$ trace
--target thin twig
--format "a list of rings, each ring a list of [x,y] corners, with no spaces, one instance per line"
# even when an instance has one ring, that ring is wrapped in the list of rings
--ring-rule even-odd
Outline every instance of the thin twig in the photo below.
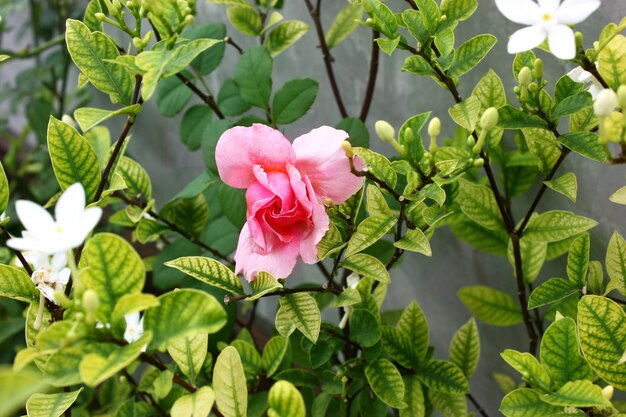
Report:
[[[306,292],[329,292],[339,294],[341,291],[330,285],[324,285],[320,287],[309,287],[289,288],[265,294],[261,297],[263,298],[275,296],[280,296]],[[224,298],[227,305],[234,302],[238,302],[246,299],[249,295],[239,295],[237,296],[228,296]]]
[[[367,118],[373,97],[376,83],[379,64],[380,48],[375,40],[381,35],[378,31],[372,31],[372,46],[368,79],[365,96],[361,109],[359,119],[364,122]]]
[[[0,49],[0,55],[7,55],[9,58],[3,62],[6,62],[13,59],[27,59],[40,56],[39,55],[43,52],[56,46],[64,43],[65,39],[64,35],[59,35],[40,45],[36,46],[32,49],[27,47],[19,51],[8,50]]]
[[[478,412],[484,417],[489,417],[489,416],[484,409],[477,401],[470,392],[467,394],[466,395],[467,397],[472,403]]]
[[[20,262],[22,266],[26,271],[29,276],[32,276],[33,272],[33,271],[30,265],[26,260],[22,253],[18,250],[16,249],[10,248],[12,251],[16,256]],[[4,227],[1,227],[3,236],[8,241],[11,237]]]
[[[220,109],[213,96],[205,93],[198,88],[195,84],[181,73],[176,74],[177,78],[185,85],[195,94],[206,104],[211,108],[218,118],[222,120],[225,119],[225,116]]]
[[[243,49],[229,37],[226,37],[225,42],[235,48],[239,53],[239,54],[243,54]]]

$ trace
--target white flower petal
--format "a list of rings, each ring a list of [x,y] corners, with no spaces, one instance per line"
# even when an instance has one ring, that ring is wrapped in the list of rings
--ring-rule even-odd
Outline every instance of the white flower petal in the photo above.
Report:
[[[539,6],[543,9],[547,9],[546,11],[552,10],[556,10],[559,6],[560,2],[560,0],[538,0]]]
[[[65,268],[63,269],[57,273],[57,285],[63,285],[63,286],[68,284],[71,272],[69,268]]]
[[[591,15],[596,10],[600,7],[601,3],[600,0],[565,0],[558,9],[557,14],[557,19],[559,23],[566,24],[576,24],[581,22]]]
[[[545,39],[547,32],[542,26],[531,26],[519,30],[514,33],[509,40],[508,47],[508,52],[513,54],[529,50],[541,44]]]
[[[23,251],[33,251],[47,253],[53,253],[54,250],[51,252],[45,242],[37,239],[29,238],[12,238],[7,240],[7,246],[13,249]]]
[[[558,24],[548,29],[548,41],[551,52],[559,59],[567,60],[575,58],[576,54],[575,36],[573,30],[567,26]]]
[[[24,200],[18,200],[15,205],[17,215],[24,227],[35,236],[47,236],[54,232],[56,226],[54,220],[48,211],[39,205],[30,201]]]
[[[75,183],[66,189],[61,196],[58,201],[55,208],[55,215],[57,222],[65,226],[74,222],[79,219],[85,208],[85,192],[83,186],[79,183]]]
[[[127,328],[136,328],[139,326],[140,320],[140,313],[138,312],[133,312],[135,313],[126,314],[124,317],[126,322]]]
[[[539,8],[537,4],[530,0],[496,0],[496,5],[500,12],[508,19],[516,23],[528,25],[532,25],[536,23],[536,19],[539,13]]]
[[[50,263],[50,265],[54,271],[60,271],[67,266],[67,257],[66,253],[57,253],[55,254],[54,254]]]

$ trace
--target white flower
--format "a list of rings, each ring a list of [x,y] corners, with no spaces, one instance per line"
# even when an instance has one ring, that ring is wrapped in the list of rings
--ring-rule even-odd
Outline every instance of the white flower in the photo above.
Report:
[[[55,254],[50,262],[48,255],[40,252],[36,259],[33,260],[34,271],[31,277],[31,279],[37,288],[45,298],[57,304],[59,304],[54,295],[55,290],[62,291],[69,281],[70,273],[70,269],[66,267],[67,263],[67,256],[63,253]]]
[[[607,89],[600,91],[594,103],[594,112],[598,117],[603,118],[610,116],[615,109],[618,105],[618,98],[616,93],[611,89]]]
[[[567,74],[573,81],[577,82],[582,83],[589,87],[588,90],[594,100],[596,99],[598,95],[603,89],[603,87],[598,80],[594,77],[592,73],[584,70],[580,67],[576,67]],[[596,68],[598,65],[596,62]]]
[[[17,215],[25,228],[21,238],[12,238],[7,241],[7,246],[17,250],[31,250],[51,254],[65,252],[81,245],[98,222],[102,213],[102,209],[98,207],[90,208],[85,208],[85,193],[81,183],[76,183],[66,189],[57,202],[55,209],[56,221],[44,208],[33,202],[22,200],[16,201],[16,209]]]
[[[131,313],[124,316],[126,323],[126,329],[124,334],[124,338],[128,343],[132,343],[139,339],[143,335],[144,331],[143,326],[143,317],[140,317],[140,312]]]
[[[538,0],[538,4],[531,0],[496,0],[496,5],[502,14],[513,22],[529,26],[515,32],[511,37],[508,44],[508,53],[516,53],[533,49],[542,43],[547,37],[551,52],[560,59],[573,59],[576,55],[576,44],[573,30],[568,26],[582,22],[601,5],[600,0],[564,0],[561,4],[561,0]]]
[[[348,286],[347,288],[356,289],[361,279],[359,274],[355,273],[351,273],[347,278],[346,282]],[[352,310],[352,306],[345,306],[345,312],[338,326],[339,328],[344,329],[349,319],[350,314]]]

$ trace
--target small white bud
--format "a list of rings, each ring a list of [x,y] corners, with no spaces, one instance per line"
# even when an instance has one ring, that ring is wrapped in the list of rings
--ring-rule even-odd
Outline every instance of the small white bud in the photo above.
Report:
[[[484,130],[488,131],[494,128],[497,124],[499,119],[498,111],[495,107],[487,108],[481,117],[480,122],[481,126]]]
[[[605,399],[609,401],[612,399],[614,392],[614,388],[612,385],[608,385],[602,389],[602,394]]]
[[[523,67],[520,71],[518,75],[518,81],[521,86],[523,86],[527,87],[532,81],[532,74],[531,70],[527,67]]]
[[[441,131],[441,121],[438,117],[434,117],[430,122],[428,128],[428,133],[430,137],[437,137],[440,135]]]
[[[594,103],[594,112],[598,117],[603,118],[610,116],[613,111],[614,111],[618,104],[618,98],[616,93],[611,89],[603,89],[598,95]]]
[[[375,131],[377,135],[382,141],[387,142],[391,142],[395,140],[395,129],[388,122],[383,120],[380,120],[375,123]]]

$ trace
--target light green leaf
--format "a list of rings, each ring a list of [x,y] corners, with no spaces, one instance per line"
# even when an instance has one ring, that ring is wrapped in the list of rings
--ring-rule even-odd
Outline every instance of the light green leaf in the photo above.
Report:
[[[572,114],[576,113],[593,104],[592,96],[587,92],[580,92],[564,98],[557,104],[550,115],[551,120],[556,120],[561,117]]]
[[[350,239],[345,255],[348,257],[365,249],[373,244],[384,236],[397,222],[397,218],[393,216],[375,216],[373,217],[369,217],[359,224],[356,231]]]
[[[602,288],[604,279],[602,265],[600,261],[589,261],[589,274],[587,282],[588,282],[588,290],[592,292],[600,292]]]
[[[449,355],[451,362],[455,364],[463,373],[467,379],[471,378],[477,367],[480,355],[480,340],[475,319],[471,318],[468,322],[461,327],[455,334],[451,342]]]
[[[414,299],[404,310],[396,326],[396,332],[401,338],[408,342],[408,346],[404,346],[404,354],[408,356],[415,367],[419,364],[426,358],[429,344],[429,327],[424,313]]]
[[[119,236],[109,233],[101,233],[95,235],[87,241],[80,260],[81,273],[80,278],[85,287],[95,290],[101,303],[96,313],[104,323],[110,323],[113,310],[118,301],[127,294],[138,293],[142,290],[145,280],[145,267],[140,257],[131,245]]]
[[[176,198],[165,205],[160,212],[160,216],[175,224],[180,228],[193,235],[198,236],[204,228],[209,217],[209,209],[204,194],[200,193],[192,198]]]
[[[40,294],[28,275],[22,269],[7,265],[0,265],[0,296],[30,303],[38,303],[40,298]]]
[[[200,388],[194,393],[179,397],[173,405],[170,412],[172,417],[208,417],[214,404],[215,395],[212,389],[208,385]]]
[[[264,347],[262,358],[262,363],[268,377],[270,377],[277,371],[286,355],[289,350],[289,340],[287,337],[279,336],[273,336]]]
[[[464,394],[451,394],[439,392],[431,389],[428,393],[430,401],[435,409],[441,412],[444,417],[464,417],[468,416],[467,409],[467,401]]]
[[[553,406],[544,402],[542,394],[530,388],[519,388],[507,394],[502,401],[500,408],[500,412],[507,417],[548,417],[562,411],[564,407],[559,407]]]
[[[608,274],[610,278],[609,288],[607,290],[615,288],[624,296],[626,293],[626,242],[620,234],[616,231],[612,236],[609,242],[606,255],[605,263]]]
[[[431,256],[432,252],[429,241],[427,237],[421,229],[416,228],[408,230],[402,238],[396,242],[394,242],[394,246],[401,249],[421,253],[427,256]]]
[[[614,193],[609,198],[610,201],[617,204],[626,205],[626,186],[621,188]]]
[[[547,125],[544,120],[537,116],[528,114],[509,105],[505,105],[500,108],[498,112],[499,114],[498,127],[505,129],[539,128],[547,129]]]
[[[391,407],[399,409],[407,407],[407,405],[404,401],[405,389],[401,374],[393,364],[389,360],[380,358],[366,366],[365,371],[365,375],[370,386],[378,398],[379,398],[386,404]]]
[[[246,378],[249,381],[255,381],[260,376],[262,365],[262,360],[260,355],[251,341],[240,339],[236,339],[231,342],[231,346],[235,347],[239,353]]]
[[[559,158],[561,154],[561,150],[555,137],[551,131],[544,129],[527,128],[522,130],[525,139],[531,153],[538,158],[538,167],[542,172],[547,173],[551,170],[555,163]]]
[[[374,216],[379,215],[385,216],[392,215],[392,211],[387,203],[383,194],[378,186],[374,184],[368,184],[367,189],[366,201],[367,211],[370,216]]]
[[[418,377],[414,375],[406,375],[403,379],[405,386],[405,394],[404,401],[407,405],[407,407],[400,410],[400,417],[425,417],[425,403],[423,390]]]
[[[397,181],[397,176],[391,165],[390,161],[385,157],[368,149],[355,147],[353,149],[354,153],[364,161],[369,171],[379,179],[383,181],[392,188],[395,188]]]
[[[113,102],[129,105],[131,101],[131,95],[134,81],[131,75],[122,67],[111,62],[121,55],[113,41],[102,32],[93,32],[83,23],[77,20],[69,19],[66,22],[66,30],[65,35],[68,50],[72,59],[76,65],[87,78],[92,85],[110,96]]]
[[[490,107],[500,108],[506,104],[506,95],[503,83],[498,75],[491,69],[482,78],[476,86],[472,93],[479,101],[481,105],[481,110],[483,111]]]
[[[480,320],[488,324],[499,326],[511,326],[522,322],[522,315],[520,309],[512,298],[507,294],[501,291],[485,286],[472,286],[463,288],[458,291],[458,295],[467,308]]]
[[[321,323],[321,317],[319,308],[316,301],[310,294],[304,292],[280,297],[280,308],[292,324],[305,336],[314,343],[316,343],[319,335]]]
[[[437,4],[434,0],[416,0],[416,4],[423,18],[423,23],[425,27],[431,34],[435,33],[440,22],[440,13],[439,8]],[[444,53],[443,55],[448,55]]]
[[[532,309],[557,302],[575,293],[580,292],[580,288],[577,287],[570,282],[560,278],[551,278],[539,286],[531,293],[528,304],[528,308]]]
[[[359,274],[360,275],[374,279],[383,283],[390,283],[390,279],[389,274],[383,263],[376,258],[372,256],[360,253],[347,257],[342,263],[343,267]]]
[[[151,346],[159,350],[163,351],[166,347],[184,337],[199,333],[217,333],[226,323],[226,313],[220,302],[205,292],[192,289],[180,289],[159,296],[160,305],[146,311],[144,318],[144,329],[153,331],[154,335]]]
[[[363,13],[363,7],[358,4],[349,4],[339,12],[328,30],[325,36],[326,43],[329,49],[331,49],[339,44],[349,36],[358,26]]]
[[[470,39],[459,46],[455,53],[454,59],[448,71],[448,75],[451,77],[458,77],[470,71],[483,59],[495,44],[498,40],[495,36],[487,34],[482,34]]]
[[[466,130],[470,132],[474,131],[479,118],[479,114],[481,110],[481,102],[474,96],[469,96],[468,98],[450,108],[448,112],[455,122]]]
[[[130,293],[122,296],[116,304],[111,315],[111,324],[115,326],[122,323],[125,315],[146,310],[147,308],[158,306],[159,302],[157,297],[151,294],[136,292],[134,293]],[[123,325],[126,325],[125,320]]]
[[[510,349],[506,349],[501,354],[502,358],[512,367],[522,375],[522,379],[529,383],[533,387],[545,391],[549,391],[551,386],[551,379],[547,372],[544,368],[533,355],[527,352],[523,353]]]
[[[149,201],[152,196],[152,186],[149,175],[139,163],[128,157],[122,156],[119,160],[116,171],[122,178],[127,187],[124,192],[129,196],[143,200]]]
[[[455,26],[457,21],[463,21],[469,18],[478,7],[477,0],[445,0],[441,2],[441,13],[447,16],[446,25]]]
[[[99,343],[89,342],[78,344],[60,349],[50,357],[45,364],[45,371],[48,376],[52,378],[52,385],[57,386],[65,386],[79,384],[83,382],[79,369],[80,364],[84,357],[90,354],[98,354],[99,357],[106,357],[121,348],[119,346],[109,343]]]
[[[543,397],[542,400],[551,405],[569,407],[611,407],[611,402],[605,398],[602,393],[602,389],[598,386],[587,380],[582,380],[578,381],[569,381],[555,393]]]
[[[4,212],[8,206],[9,198],[9,186],[5,171],[1,162],[0,163],[0,214]]]
[[[191,382],[195,385],[196,378],[199,374],[206,358],[208,347],[208,335],[203,333],[198,333],[176,340],[167,347],[167,351],[177,365],[181,372],[189,378]]]
[[[130,365],[146,348],[152,338],[152,332],[146,331],[141,338],[134,342],[121,348],[116,349],[108,356],[104,357],[96,353],[90,353],[83,357],[79,366],[80,375],[84,383],[90,387],[94,387],[115,375],[116,373]]]
[[[558,141],[566,147],[579,154],[590,159],[600,162],[604,162],[607,158],[607,154],[604,148],[600,143],[597,134],[593,132],[588,132],[580,131],[578,132],[572,132],[564,134],[558,137]]]
[[[242,98],[254,106],[267,109],[272,90],[272,78],[271,80],[273,62],[271,57],[265,48],[259,46],[255,46],[247,49],[241,57],[235,71],[233,79],[239,89],[239,92]]]
[[[7,365],[0,367],[0,386],[2,386],[2,390],[0,390],[0,416],[6,417],[15,416],[17,411],[23,408],[25,403],[30,396],[38,392],[46,389],[49,385],[45,378],[42,378],[42,373],[28,369],[17,372],[13,371]]]
[[[552,242],[559,241],[586,231],[596,226],[598,223],[594,220],[584,217],[575,215],[571,212],[554,210],[532,217],[528,223],[524,231],[524,238],[532,242]]]
[[[213,388],[215,392],[215,399],[219,410],[224,417],[245,417],[247,414],[248,395],[245,380],[244,370],[237,350],[231,346],[227,346],[220,354],[216,360],[213,372]]]
[[[258,36],[261,32],[263,28],[263,22],[255,9],[250,7],[245,7],[237,6],[228,8],[227,11],[228,18],[234,28],[245,35],[254,36]]]
[[[316,81],[309,78],[295,79],[286,82],[281,89],[277,91],[274,97],[272,107],[272,114],[274,122],[278,124],[289,124],[304,116],[313,104],[317,95],[319,86]]]
[[[55,174],[60,186],[64,190],[74,183],[79,182],[82,184],[85,190],[87,201],[91,201],[95,195],[101,178],[98,161],[97,157],[94,150],[89,144],[74,128],[63,122],[62,122],[51,116],[49,120],[47,138],[49,152]]]
[[[296,20],[285,21],[275,26],[273,30],[269,34],[264,44],[265,48],[269,51],[270,55],[274,57],[279,54],[293,44],[299,39],[308,31],[309,27],[306,23]]]
[[[306,417],[306,412],[304,400],[297,388],[289,382],[283,380],[275,382],[269,392],[268,401],[269,408],[268,413],[268,417]]]
[[[205,257],[192,256],[179,258],[165,263],[164,265],[177,269],[190,276],[197,279],[202,282],[215,287],[220,288],[234,295],[244,295],[244,290],[243,285],[237,276],[227,267],[217,260]]]
[[[141,105],[135,104],[136,105],[127,106],[117,110],[111,110],[95,108],[82,107],[77,109],[74,113],[74,117],[83,132],[86,132],[90,130],[94,127],[115,116],[120,115],[131,115],[136,116],[141,110]]]
[[[589,379],[593,379],[593,373],[579,352],[578,341],[576,330],[576,323],[570,318],[562,318],[549,326],[541,340],[540,353],[540,357],[542,365],[546,369],[552,380],[554,385],[559,388],[570,381]]]
[[[172,117],[180,113],[190,100],[193,92],[177,77],[171,77],[169,78],[163,79],[158,83],[158,87],[156,91],[156,103],[159,110],[163,116]]]
[[[575,174],[571,173],[566,173],[560,177],[551,181],[544,181],[544,184],[551,189],[563,195],[567,198],[574,203],[576,202],[577,188],[577,180]]]
[[[363,4],[367,13],[372,17],[375,27],[379,29],[380,32],[389,38],[394,38],[398,27],[397,21],[395,16],[388,6],[379,0],[365,0]]]
[[[436,75],[430,64],[422,57],[418,55],[413,55],[406,58],[402,67],[400,71],[410,72],[416,75],[428,76],[432,76]]]
[[[520,247],[520,252],[522,263],[522,271],[525,284],[526,283],[533,283],[538,276],[544,264],[547,252],[547,244],[545,243],[531,242],[524,238],[519,241]],[[515,257],[512,240],[510,239],[509,241],[507,254],[509,262],[514,269],[515,267]]]
[[[588,233],[584,233],[573,242],[570,247],[567,260],[567,274],[570,282],[579,288],[582,288],[586,282],[589,261],[590,245],[590,238]]]
[[[504,228],[503,221],[493,192],[489,187],[482,185],[474,184],[462,178],[459,182],[459,193],[457,201],[460,206],[462,211],[472,220],[484,227],[490,230],[498,231]]]
[[[452,362],[440,360],[432,360],[419,370],[418,377],[423,384],[433,390],[449,394],[464,394],[469,392],[469,387],[468,382],[462,371],[455,365]]]
[[[626,84],[626,37],[618,33],[601,51],[598,57],[598,71],[602,77],[612,89],[617,90],[620,85]]]
[[[450,226],[456,237],[465,241],[480,250],[500,256],[505,256],[507,253],[507,247],[509,239],[508,235],[504,229],[493,231],[489,230],[470,220],[464,219],[462,221],[453,223]]]
[[[28,400],[26,404],[26,410],[29,417],[59,417],[74,403],[83,389],[83,387],[75,391],[58,393],[54,394],[33,394]]]
[[[266,272],[259,272],[256,277],[255,280],[250,282],[250,285],[252,289],[252,295],[246,298],[246,300],[251,301],[257,300],[266,294],[278,289],[283,288],[283,285],[274,277],[270,274]]]

